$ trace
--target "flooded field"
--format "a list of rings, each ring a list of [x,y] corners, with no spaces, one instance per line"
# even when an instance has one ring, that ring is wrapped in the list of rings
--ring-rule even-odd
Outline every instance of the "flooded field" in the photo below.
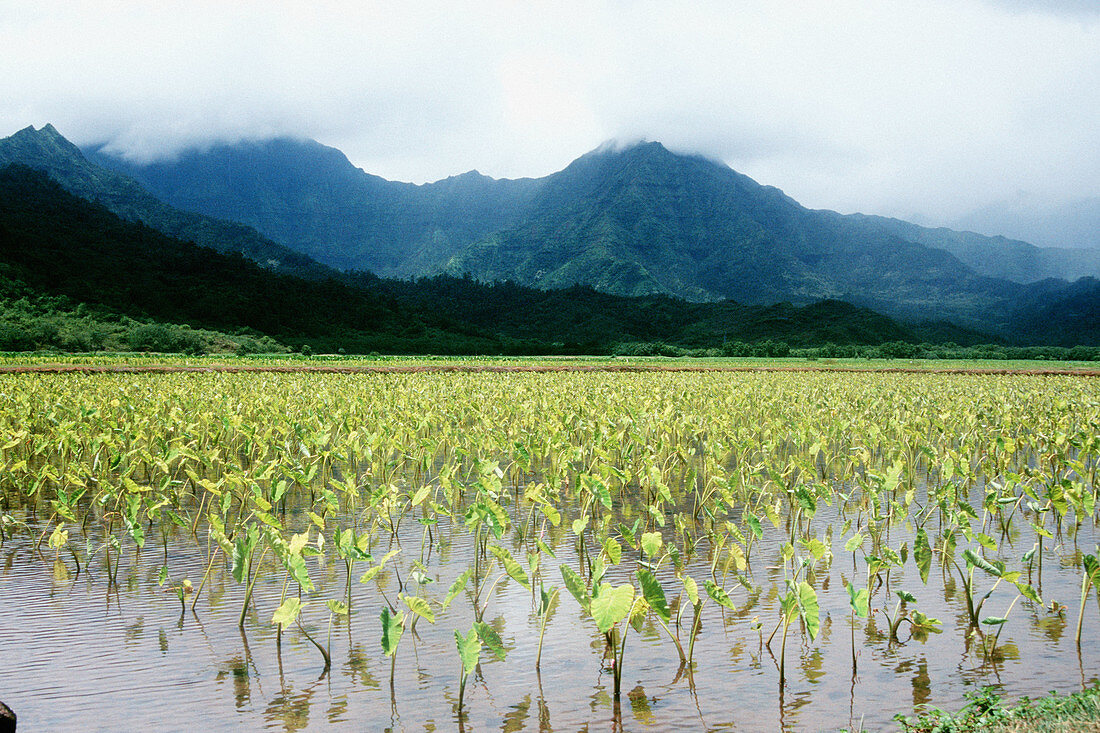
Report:
[[[852,374],[566,374],[69,374],[0,376],[3,544],[0,553],[0,693],[28,730],[206,729],[577,730],[822,730],[891,728],[892,716],[929,706],[958,708],[965,692],[992,684],[1011,697],[1073,690],[1096,680],[1100,664],[1095,473],[1100,452],[1100,389],[1095,378],[1054,376]]]

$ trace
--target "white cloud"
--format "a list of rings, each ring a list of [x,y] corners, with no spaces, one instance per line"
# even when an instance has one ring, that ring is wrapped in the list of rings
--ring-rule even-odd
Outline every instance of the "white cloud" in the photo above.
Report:
[[[949,219],[970,208],[1027,190],[1055,200],[1100,195],[1100,17],[1092,0],[895,0],[880,3],[749,0],[697,2],[457,2],[451,3],[273,2],[102,2],[54,1],[8,7],[0,24],[0,134],[49,121],[79,144],[105,140],[139,158],[160,155],[186,145],[285,134],[315,138],[342,149],[367,171],[395,179],[425,181],[475,168],[494,176],[544,175],[610,137],[642,137],[716,157],[812,206]]]

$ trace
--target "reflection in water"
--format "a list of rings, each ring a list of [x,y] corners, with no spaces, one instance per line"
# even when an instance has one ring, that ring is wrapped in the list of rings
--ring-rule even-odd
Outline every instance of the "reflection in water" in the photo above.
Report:
[[[913,693],[913,703],[915,708],[929,703],[931,699],[931,680],[928,671],[928,665],[926,659],[922,657],[920,662],[917,666],[917,670],[912,679]]]
[[[287,731],[301,730],[307,727],[309,723],[309,713],[314,691],[310,689],[297,692],[290,688],[285,687],[265,706],[264,717],[269,722],[280,722]]]
[[[799,622],[792,624],[787,649],[787,688],[779,690],[777,668],[765,654],[764,638],[778,620],[778,594],[765,577],[781,578],[778,547],[761,542],[752,548],[752,583],[718,575],[737,605],[732,611],[707,603],[692,670],[680,667],[674,645],[650,617],[640,633],[629,631],[623,697],[618,706],[611,696],[611,673],[602,664],[605,639],[566,593],[548,624],[540,674],[532,665],[539,628],[529,593],[505,578],[495,589],[485,618],[502,638],[509,655],[504,663],[486,657],[467,690],[463,717],[455,713],[458,674],[453,632],[473,620],[469,595],[458,596],[436,625],[421,621],[398,651],[392,698],[387,681],[391,661],[380,652],[378,614],[384,602],[375,585],[352,583],[354,613],[349,622],[337,618],[330,643],[325,628],[318,628],[316,639],[332,645],[333,668],[324,682],[317,682],[318,652],[295,627],[284,631],[280,645],[270,619],[283,591],[283,576],[265,565],[239,645],[236,622],[244,595],[221,560],[215,566],[195,613],[179,620],[179,602],[156,582],[162,553],[132,559],[125,554],[109,612],[98,602],[106,573],[94,567],[61,585],[53,575],[52,556],[38,558],[24,548],[7,551],[0,589],[13,608],[41,604],[34,614],[0,610],[0,629],[42,618],[26,632],[50,643],[53,655],[95,647],[96,661],[72,660],[72,670],[118,668],[129,679],[164,679],[161,690],[130,690],[129,710],[151,701],[176,715],[195,704],[220,716],[228,727],[288,729],[494,730],[515,731],[739,728],[744,730],[817,729],[845,721],[872,729],[888,726],[893,712],[913,713],[911,706],[959,707],[963,691],[1000,680],[1007,695],[1036,694],[1052,686],[1068,690],[1096,675],[1099,629],[1092,610],[1085,621],[1082,655],[1077,661],[1073,630],[1064,614],[1020,601],[996,646],[994,629],[976,635],[968,628],[963,597],[953,590],[955,579],[933,572],[925,588],[911,567],[894,571],[890,588],[914,592],[922,610],[945,621],[943,632],[890,643],[879,612],[869,619],[853,618],[844,589],[848,563],[819,568],[821,631],[812,643]],[[433,555],[433,582],[420,591],[436,603],[467,563],[469,550],[456,543]],[[324,573],[309,561],[318,589],[310,601],[314,621],[323,617],[323,599],[345,597],[345,566],[333,562]],[[169,547],[171,582],[201,579],[209,555],[182,545]],[[1071,599],[1080,591],[1079,570],[1048,561],[1045,581],[1052,598]],[[401,538],[412,556],[397,555],[386,575],[394,585],[399,574],[409,587],[423,527],[410,522],[413,532]],[[577,564],[569,534],[553,545],[559,563]],[[684,571],[703,579],[711,569],[705,551]],[[893,610],[895,601],[882,587],[871,598],[872,609]],[[115,643],[92,645],[72,641],[77,628]],[[546,560],[541,579],[549,589],[561,582],[555,566]],[[64,690],[43,687],[32,691],[41,700],[63,701]],[[436,545],[455,534],[444,520],[436,529]],[[999,592],[990,601],[1000,612],[1012,600]],[[859,655],[859,678],[852,677],[852,645]],[[686,606],[680,639],[685,639],[692,612]],[[681,603],[680,593],[668,592],[674,616]],[[90,684],[72,694],[88,696],[101,691]],[[865,570],[860,564],[853,576],[860,586]],[[102,681],[108,689],[122,688],[116,679]],[[511,547],[518,560],[525,553],[522,545]],[[894,547],[907,539],[896,529]],[[678,588],[670,568],[667,587]],[[1,668],[0,684],[11,685]],[[837,535],[834,551],[846,540]]]
[[[223,668],[218,672],[215,679],[220,683],[229,678],[232,682],[232,692],[235,704],[235,708],[239,711],[244,710],[251,702],[251,691],[249,669],[242,656],[238,655],[231,658],[223,664]]]
[[[350,680],[367,688],[378,689],[380,685],[378,681],[371,673],[369,667],[369,658],[363,646],[359,644],[350,644],[347,660],[343,667]]]
[[[518,703],[512,706],[509,712],[504,716],[504,720],[501,729],[504,733],[515,733],[526,730],[526,724],[529,717],[529,713],[531,705],[531,696],[528,694]]]
[[[1067,627],[1067,621],[1065,617],[1064,606],[1060,611],[1049,614],[1037,615],[1032,616],[1032,623],[1046,638],[1053,642],[1060,641]]]
[[[631,711],[635,720],[644,725],[653,725],[656,721],[652,710],[650,706],[650,701],[641,685],[638,685],[628,692],[627,695],[631,707]]]
[[[802,658],[801,667],[808,682],[815,683],[824,677],[825,673],[824,664],[824,656],[819,648],[815,648],[807,655]]]
[[[327,713],[327,721],[332,724],[348,721],[348,699],[346,695],[341,696],[332,698]]]

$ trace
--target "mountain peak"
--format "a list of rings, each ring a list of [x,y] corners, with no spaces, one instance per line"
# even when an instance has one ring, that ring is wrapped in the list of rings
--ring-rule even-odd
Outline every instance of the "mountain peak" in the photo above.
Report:
[[[51,123],[47,123],[37,130],[32,124],[26,127],[13,134],[11,138],[38,139],[68,142],[57,130]]]
[[[589,155],[603,155],[620,154],[637,151],[653,153],[662,152],[668,153],[667,148],[662,143],[642,138],[612,138],[605,141],[591,151]]]
[[[58,132],[52,124],[47,123],[37,130],[31,125],[6,138],[0,139],[0,162],[21,162],[40,168],[58,165],[80,165],[84,160],[83,155],[77,147]]]

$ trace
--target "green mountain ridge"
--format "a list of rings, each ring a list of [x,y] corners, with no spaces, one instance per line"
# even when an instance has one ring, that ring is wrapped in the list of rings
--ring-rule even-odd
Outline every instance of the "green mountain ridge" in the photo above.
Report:
[[[423,185],[389,181],[355,168],[341,151],[307,140],[279,139],[186,151],[173,160],[139,165],[108,154],[100,146],[87,149],[89,159],[133,177],[154,195],[176,207],[246,224],[266,235],[335,268],[368,270],[383,276],[409,277],[440,272],[440,261],[516,218],[537,185],[532,179],[500,181],[472,172]]]
[[[1037,249],[1025,243],[920,227],[896,220],[807,209],[782,193],[704,157],[674,154],[656,142],[595,150],[561,171],[541,179],[497,180],[471,172],[426,185],[395,183],[360,171],[339,151],[311,141],[279,139],[192,151],[173,161],[142,165],[125,163],[96,148],[83,155],[50,126],[26,129],[0,142],[0,160],[15,158],[46,170],[71,191],[172,235],[184,222],[186,239],[241,253],[280,271],[362,285],[365,276],[332,270],[271,241],[280,237],[311,242],[312,253],[375,274],[412,278],[448,274],[466,283],[465,274],[483,282],[508,281],[528,288],[525,297],[536,301],[540,290],[558,291],[579,285],[611,294],[647,298],[667,295],[699,303],[729,300],[756,306],[786,303],[801,306],[824,300],[845,301],[913,323],[948,320],[972,331],[997,333],[1011,340],[1069,343],[1092,332],[1091,311],[1074,304],[1090,298],[1088,286],[1046,279],[1026,284],[977,274],[961,260],[980,258],[983,248],[1007,246],[1018,255],[995,260],[1004,275],[1022,278]],[[158,196],[229,217],[247,217],[276,235],[269,238],[249,227],[171,208],[142,187],[161,185]],[[420,303],[422,295],[386,284],[392,297]],[[241,245],[239,235],[273,249],[277,256]],[[1045,307],[1051,320],[1044,329],[1030,315]],[[96,160],[131,171],[137,178],[103,168]],[[588,293],[580,300],[594,308],[607,307]],[[947,238],[960,256],[924,243],[942,245]],[[469,298],[488,298],[487,291],[469,290]],[[619,324],[613,336],[633,339]],[[354,238],[351,250],[338,245],[345,238]],[[577,315],[579,304],[568,303],[564,310]],[[722,327],[712,324],[703,331],[711,336]],[[1062,301],[1067,313],[1049,311]],[[186,234],[197,227],[206,238]]]
[[[847,303],[825,302],[799,308],[791,305],[749,306],[733,303],[691,303],[663,296],[631,299],[579,287],[547,292],[510,283],[489,284],[446,276],[416,281],[384,279],[365,273],[319,282],[267,270],[237,253],[224,254],[164,235],[141,223],[123,220],[103,206],[74,196],[41,170],[15,164],[0,168],[0,286],[0,296],[81,303],[147,322],[152,320],[247,336],[247,340],[262,342],[264,336],[292,346],[307,344],[320,351],[423,353],[609,353],[621,343],[665,343],[679,348],[718,349],[730,342],[782,339],[795,346],[831,343],[870,344],[919,339],[918,333],[880,314]],[[70,343],[98,343],[79,334],[69,337]],[[980,337],[956,329],[951,338]],[[0,337],[12,330],[0,318]]]
[[[592,151],[558,172],[540,179],[496,180],[472,172],[422,186],[393,182],[360,171],[339,151],[312,141],[280,139],[192,150],[171,161],[139,165],[90,149],[92,159],[127,172],[171,204],[250,224],[269,237],[333,266],[401,277],[470,274],[483,281],[509,280],[539,288],[566,288],[578,283],[621,296],[665,294],[696,301],[732,299],[757,304],[842,299],[909,320],[947,318],[969,326],[1006,332],[1015,300],[1026,297],[1027,285],[1045,278],[1100,275],[1100,263],[999,238],[920,227],[897,220],[806,209],[779,191],[704,157],[674,154],[655,142]]]
[[[274,270],[313,277],[323,277],[333,274],[330,270],[297,251],[264,238],[250,227],[173,207],[152,196],[135,180],[117,172],[91,163],[76,146],[66,139],[49,123],[38,130],[28,127],[0,141],[0,166],[17,163],[44,170],[64,188],[80,198],[99,202],[123,219],[142,222],[169,235],[223,252],[237,252]]]
[[[913,242],[948,251],[973,270],[983,275],[1027,284],[1050,278],[1072,281],[1080,278],[1100,275],[1100,249],[1039,247],[1024,241],[998,236],[987,236],[968,231],[958,231],[943,227],[929,228],[892,218],[855,214],[847,218],[880,227],[885,231]]]

